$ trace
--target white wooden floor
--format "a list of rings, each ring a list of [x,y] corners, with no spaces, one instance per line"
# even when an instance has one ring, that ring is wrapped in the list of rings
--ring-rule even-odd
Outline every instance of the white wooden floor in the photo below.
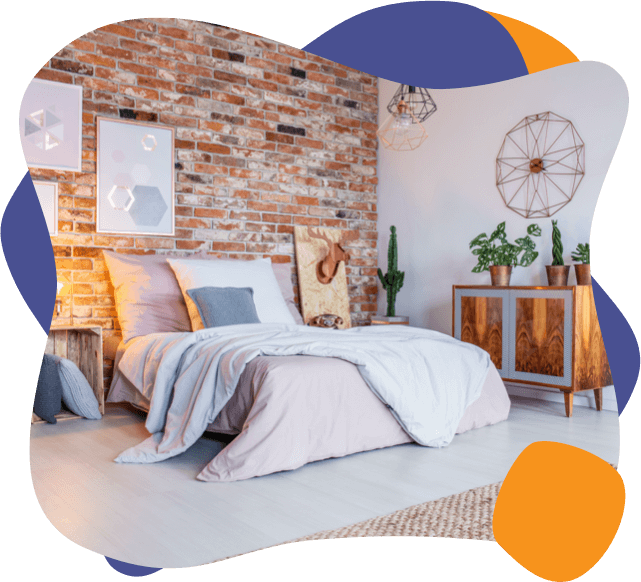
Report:
[[[272,545],[323,530],[340,527],[417,504],[502,480],[519,453],[533,441],[549,440],[576,445],[616,465],[619,451],[619,430],[617,413],[575,406],[573,419],[565,418],[562,404],[515,397],[508,421],[457,436],[447,449],[430,449],[411,444],[313,463],[300,469],[233,483],[203,483],[194,478],[223,445],[205,437],[181,456],[154,465],[125,465],[112,462],[119,453],[147,437],[142,418],[127,409],[111,408],[100,422],[77,419],[62,420],[56,425],[38,424],[32,426],[31,441],[32,474],[36,493],[46,515],[59,531],[80,545],[118,560],[154,567],[193,566]]]

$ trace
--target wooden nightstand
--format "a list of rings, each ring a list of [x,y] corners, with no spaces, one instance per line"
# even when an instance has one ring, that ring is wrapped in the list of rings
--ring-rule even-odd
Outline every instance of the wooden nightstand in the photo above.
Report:
[[[105,407],[104,400],[103,365],[102,328],[98,326],[51,326],[44,353],[57,355],[68,359],[75,363],[86,378],[91,386],[98,402],[101,414],[104,414]],[[58,418],[78,417],[69,411],[63,411],[55,417]]]
[[[391,317],[376,315],[371,317],[371,325],[405,325],[409,326],[409,316],[399,316]]]

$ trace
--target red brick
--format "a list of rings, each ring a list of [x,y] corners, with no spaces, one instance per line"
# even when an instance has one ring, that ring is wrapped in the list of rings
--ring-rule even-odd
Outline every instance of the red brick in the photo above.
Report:
[[[288,264],[292,262],[292,257],[288,255],[276,255],[272,254],[264,257],[265,258],[271,258],[271,262],[273,263],[280,264]]]
[[[309,177],[305,177],[295,176],[293,179],[293,183],[308,186],[320,187],[322,185],[321,181],[317,178]]]
[[[179,28],[174,27],[162,26],[158,26],[157,31],[159,34],[172,37],[177,39],[184,40],[192,40],[194,35],[190,32]]]
[[[255,201],[248,201],[247,205],[248,209],[252,210],[272,212],[278,212],[278,205],[274,203],[263,202]]]
[[[136,37],[136,31],[128,27],[117,24],[111,24],[98,29],[96,30],[114,34],[119,36],[123,36],[132,39]]]
[[[275,202],[286,203],[291,200],[291,196],[283,194],[267,193],[261,193],[261,199]]]
[[[326,227],[333,228],[342,228],[342,229],[346,228],[347,224],[348,223],[344,220],[323,218],[325,219],[322,219],[322,225]]]
[[[197,217],[201,217],[222,219],[227,217],[227,211],[222,209],[206,208],[194,208],[194,215]]]
[[[146,87],[171,91],[173,90],[174,84],[171,82],[151,77],[146,77],[138,76],[137,84],[142,87]],[[149,98],[158,99],[158,97],[147,97]]]
[[[168,249],[174,248],[174,239],[169,237],[165,238],[157,237],[137,237],[135,246],[138,248]]]
[[[248,84],[252,87],[263,90],[268,91],[274,92],[278,91],[278,84],[260,79],[248,78]]]
[[[265,222],[271,222],[276,223],[287,224],[292,222],[292,217],[287,215],[276,214],[268,213],[262,213],[262,220]]]
[[[320,204],[318,198],[313,197],[299,196],[295,196],[294,199],[295,203],[301,205],[312,205],[316,206]]]
[[[230,211],[230,219],[247,221],[245,220],[254,221],[261,221],[261,215],[257,212],[250,212]]]
[[[320,226],[320,219],[312,217],[304,216],[295,216],[293,222],[298,225],[309,226]]]
[[[218,144],[203,142],[198,142],[197,147],[198,150],[205,151],[213,153],[222,154],[229,154],[231,150],[228,146],[225,146]]]
[[[176,249],[181,250],[205,250],[209,248],[209,241],[181,240],[176,240]]]
[[[284,64],[289,64],[293,61],[290,56],[281,54],[275,52],[267,51],[262,51],[262,55],[264,59],[272,60],[279,63]]]
[[[323,149],[324,145],[322,141],[317,140],[313,140],[305,137],[297,137],[296,143],[301,146],[304,147],[316,149]]]
[[[280,208],[281,212],[292,214],[307,214],[307,209],[305,206],[295,205],[285,205]]]
[[[245,250],[245,244],[236,242],[222,242],[212,241],[212,250],[217,251],[237,252],[241,252]]]
[[[111,58],[90,53],[77,52],[75,57],[78,61],[95,65],[98,65],[111,68],[115,68],[116,64],[115,60]]]

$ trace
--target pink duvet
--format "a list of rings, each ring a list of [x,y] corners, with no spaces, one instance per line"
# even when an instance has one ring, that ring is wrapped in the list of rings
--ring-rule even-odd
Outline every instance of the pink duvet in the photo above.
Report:
[[[313,461],[396,445],[412,441],[386,407],[365,383],[356,367],[347,361],[331,358],[298,355],[294,356],[261,356],[254,359],[245,368],[234,394],[209,429],[215,432],[238,435],[215,458],[201,474],[200,478],[209,481],[234,481],[296,468]],[[488,372],[480,397],[468,407],[458,426],[457,434],[504,420],[509,414],[510,402],[502,380],[492,364]],[[148,406],[147,400],[117,371],[110,393],[109,401],[126,400],[144,408]]]

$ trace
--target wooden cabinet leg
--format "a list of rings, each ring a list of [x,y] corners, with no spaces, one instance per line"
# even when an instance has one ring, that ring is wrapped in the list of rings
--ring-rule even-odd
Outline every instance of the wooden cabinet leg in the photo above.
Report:
[[[573,412],[573,392],[564,391],[565,408],[566,414],[567,417],[571,417]]]
[[[602,410],[602,390],[603,389],[599,388],[598,389],[594,389],[595,400],[597,412]]]

